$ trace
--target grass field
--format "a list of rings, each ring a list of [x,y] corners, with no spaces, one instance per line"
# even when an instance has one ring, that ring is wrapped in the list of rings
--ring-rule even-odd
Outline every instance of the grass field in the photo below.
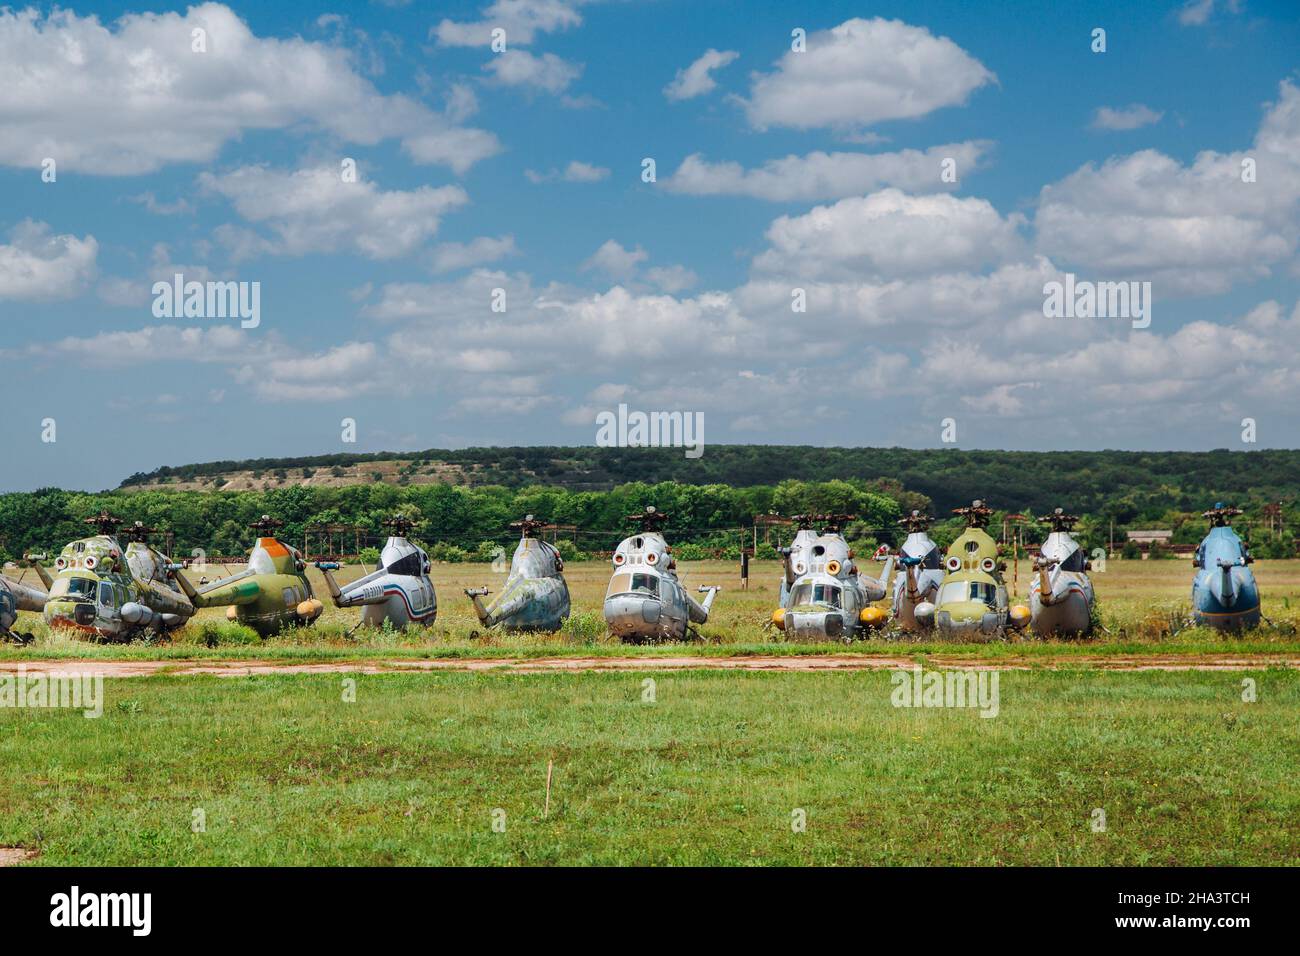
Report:
[[[888,631],[855,646],[790,644],[780,632],[764,626],[778,602],[780,567],[776,561],[753,564],[749,590],[740,590],[737,565],[729,562],[683,563],[684,579],[690,588],[705,583],[723,585],[709,623],[700,629],[701,640],[672,646],[626,647],[607,635],[601,609],[610,569],[606,562],[573,562],[565,569],[574,608],[566,629],[555,635],[522,635],[483,631],[463,590],[485,584],[498,590],[505,577],[484,564],[436,564],[433,574],[440,598],[436,625],[397,633],[368,629],[352,632],[360,612],[333,608],[317,571],[309,570],[318,595],[327,602],[326,612],[313,627],[293,630],[264,641],[232,629],[223,630],[219,647],[209,648],[200,641],[203,621],[225,621],[224,609],[206,609],[164,644],[96,645],[79,638],[50,633],[37,615],[24,614],[18,628],[36,633],[38,640],[28,649],[0,646],[0,658],[89,656],[104,657],[206,657],[329,658],[367,656],[466,656],[643,653],[698,653],[705,654],[871,652],[903,646],[908,652],[925,653],[956,649],[928,638]],[[1086,642],[1043,642],[1028,636],[985,645],[960,645],[962,652],[991,657],[1126,653],[1157,650],[1163,653],[1300,652],[1300,561],[1260,561],[1254,566],[1262,589],[1264,614],[1272,624],[1240,637],[1184,626],[1190,611],[1190,560],[1112,561],[1093,577],[1105,630]],[[1027,562],[1020,562],[1017,590],[1023,601],[1031,571]],[[354,565],[340,574],[343,581],[361,576],[363,569]],[[210,568],[212,578],[239,569]]]
[[[639,674],[521,675],[455,673],[359,677],[355,703],[343,703],[342,676],[156,677],[109,681],[104,717],[91,721],[72,711],[0,710],[0,845],[39,851],[39,864],[1133,864],[1293,864],[1300,857],[1299,674],[1260,670],[1256,703],[1242,702],[1241,674],[1053,672],[1002,673],[999,716],[986,720],[973,710],[893,708],[889,674],[727,674],[692,672],[658,675],[651,704]],[[547,761],[554,766],[549,813],[545,813]],[[807,831],[792,832],[792,819],[802,809]],[[1106,830],[1094,832],[1097,809],[1105,813]],[[201,808],[206,830],[191,830]]]
[[[894,708],[890,673],[655,672],[652,703],[641,672],[325,674],[109,678],[103,717],[87,720],[77,711],[0,708],[0,861],[35,852],[31,864],[864,864],[1290,864],[1300,857],[1300,671],[1268,668],[1271,656],[1300,654],[1300,561],[1256,564],[1270,625],[1239,637],[1186,628],[1191,572],[1188,561],[1114,562],[1095,578],[1105,630],[1090,641],[1063,643],[1021,638],[955,646],[886,632],[852,646],[787,644],[762,627],[777,599],[778,565],[756,565],[748,592],[738,590],[734,565],[709,562],[685,567],[687,582],[725,585],[699,642],[627,648],[606,635],[600,610],[608,569],[602,561],[569,565],[574,617],[561,634],[538,636],[482,633],[462,588],[502,582],[486,565],[436,565],[440,612],[434,628],[351,631],[358,612],[328,609],[317,625],[264,641],[229,627],[212,648],[199,639],[204,621],[223,621],[222,610],[205,611],[169,642],[104,645],[46,632],[39,620],[22,623],[40,636],[31,647],[0,647],[0,662],[51,659],[264,659],[282,662],[384,658],[804,654],[883,654],[927,660],[946,653],[998,663],[1061,666],[999,672],[999,715],[987,720],[968,708]],[[1090,658],[1221,655],[1259,662],[1248,671],[1104,672]],[[1257,682],[1257,700],[1243,701],[1243,680]],[[549,811],[545,810],[547,762],[554,765]],[[356,681],[356,702],[342,700],[348,680]],[[790,827],[799,810],[807,816],[804,833]],[[191,830],[196,810],[203,810],[204,832]],[[1095,810],[1105,813],[1106,830],[1094,831]]]

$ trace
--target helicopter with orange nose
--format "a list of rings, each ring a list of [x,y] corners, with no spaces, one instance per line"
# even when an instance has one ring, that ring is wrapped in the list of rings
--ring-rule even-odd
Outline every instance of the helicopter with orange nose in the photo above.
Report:
[[[196,587],[182,575],[176,575],[177,581],[194,606],[199,608],[226,607],[227,620],[248,626],[263,637],[274,635],[284,628],[311,624],[322,614],[324,604],[314,596],[310,581],[306,575],[306,562],[299,551],[279,539],[275,533],[284,523],[265,514],[248,526],[259,535],[250,551],[246,570]]]

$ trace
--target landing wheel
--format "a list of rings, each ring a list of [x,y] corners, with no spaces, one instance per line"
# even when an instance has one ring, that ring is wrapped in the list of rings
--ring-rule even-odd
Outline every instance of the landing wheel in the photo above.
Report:
[[[469,640],[477,640],[480,636],[478,630],[471,630],[469,633]]]

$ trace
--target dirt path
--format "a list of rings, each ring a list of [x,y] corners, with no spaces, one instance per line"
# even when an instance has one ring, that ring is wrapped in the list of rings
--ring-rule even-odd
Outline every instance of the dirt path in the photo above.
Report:
[[[14,866],[37,857],[37,851],[21,847],[0,846],[0,867]]]
[[[912,657],[849,655],[802,656],[477,658],[357,660],[306,663],[263,661],[63,660],[47,661],[0,661],[0,674],[24,671],[28,674],[55,673],[101,674],[106,677],[139,677],[160,674],[185,676],[210,675],[229,677],[274,674],[311,674],[344,673],[375,674],[439,671],[504,671],[515,673],[658,671],[689,670],[788,671],[807,672],[909,669],[916,663]],[[1257,670],[1275,666],[1300,670],[1300,657],[1264,655],[1239,657],[1158,655],[1138,656],[989,659],[936,654],[925,658],[925,667],[969,670],[1018,670],[1076,668],[1128,671],[1214,671]]]

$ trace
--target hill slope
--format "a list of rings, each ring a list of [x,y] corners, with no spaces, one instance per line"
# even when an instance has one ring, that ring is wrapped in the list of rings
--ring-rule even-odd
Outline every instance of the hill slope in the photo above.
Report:
[[[830,448],[806,446],[710,445],[700,459],[686,459],[680,449],[568,447],[516,447],[431,450],[414,453],[337,454],[307,457],[214,462],[162,468],[125,479],[121,488],[263,490],[302,484],[331,486],[379,482],[395,484],[550,485],[575,491],[608,489],[630,481],[728,484],[734,487],[776,484],[784,480],[891,479],[930,497],[941,511],[983,496],[997,507],[1039,511],[1058,506],[1086,513],[1148,511],[1155,505],[1197,511],[1219,499],[1243,505],[1293,497],[1300,479],[1300,450],[1173,452],[1084,451],[1072,452],[1020,452],[885,448]]]

